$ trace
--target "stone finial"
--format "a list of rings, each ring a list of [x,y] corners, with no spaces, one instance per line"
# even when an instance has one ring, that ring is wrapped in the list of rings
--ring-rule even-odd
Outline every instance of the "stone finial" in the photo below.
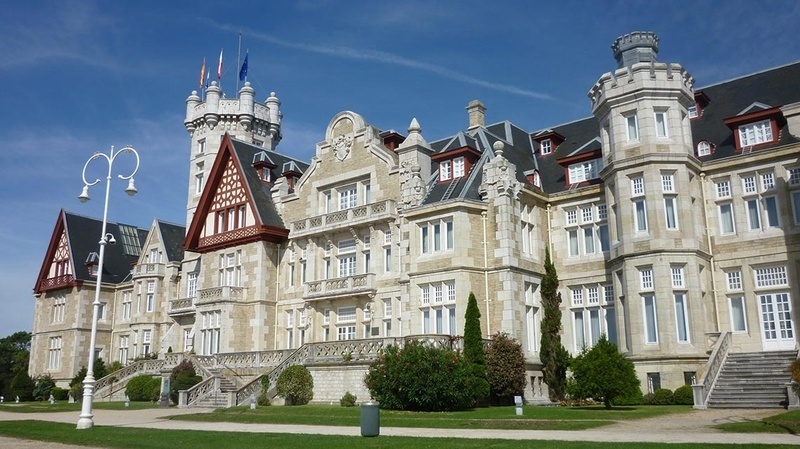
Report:
[[[502,141],[498,140],[492,146],[493,149],[497,157],[498,156],[499,157],[503,155],[505,145]]]
[[[469,125],[468,130],[470,130],[485,126],[485,113],[486,109],[487,109],[483,103],[476,99],[470,102],[466,108],[468,112],[469,121]]]
[[[657,62],[658,44],[659,40],[657,36],[654,32],[645,32],[637,31],[618,37],[611,46],[616,60],[618,64],[618,68],[629,67],[637,63],[644,62]]]
[[[398,146],[398,150],[407,148],[415,146],[420,146],[429,149],[429,146],[424,138],[421,133],[421,128],[416,118],[413,118],[408,128],[408,135],[404,141]]]
[[[410,133],[421,133],[421,128],[416,118],[412,118],[412,120],[409,126],[408,131]]]

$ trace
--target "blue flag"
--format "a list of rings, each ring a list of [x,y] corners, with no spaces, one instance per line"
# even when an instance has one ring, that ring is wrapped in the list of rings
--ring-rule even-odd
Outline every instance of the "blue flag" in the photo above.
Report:
[[[243,82],[246,78],[248,73],[248,63],[249,51],[246,55],[241,67],[239,74],[239,80]]]

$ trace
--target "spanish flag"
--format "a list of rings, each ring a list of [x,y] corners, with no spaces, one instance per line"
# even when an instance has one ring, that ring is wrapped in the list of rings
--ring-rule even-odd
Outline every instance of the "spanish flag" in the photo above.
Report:
[[[206,70],[206,60],[204,56],[200,72],[199,83],[199,88],[202,89],[204,85],[204,79],[207,77],[205,76]]]

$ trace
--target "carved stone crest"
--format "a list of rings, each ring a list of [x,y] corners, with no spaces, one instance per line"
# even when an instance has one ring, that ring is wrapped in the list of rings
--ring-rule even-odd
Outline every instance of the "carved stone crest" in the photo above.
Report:
[[[353,141],[353,134],[348,134],[346,135],[340,135],[333,138],[332,145],[334,152],[335,156],[338,160],[343,161],[348,155],[351,149]]]

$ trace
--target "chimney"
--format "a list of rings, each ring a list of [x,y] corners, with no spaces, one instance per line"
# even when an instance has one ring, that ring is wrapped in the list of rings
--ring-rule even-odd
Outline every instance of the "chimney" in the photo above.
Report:
[[[611,47],[614,53],[614,56],[618,64],[618,68],[629,67],[637,63],[646,62],[657,62],[658,43],[659,39],[654,32],[644,32],[636,31],[617,38]]]
[[[472,100],[466,108],[468,112],[469,122],[469,126],[467,130],[472,130],[481,127],[485,127],[485,115],[486,107],[478,100]]]

